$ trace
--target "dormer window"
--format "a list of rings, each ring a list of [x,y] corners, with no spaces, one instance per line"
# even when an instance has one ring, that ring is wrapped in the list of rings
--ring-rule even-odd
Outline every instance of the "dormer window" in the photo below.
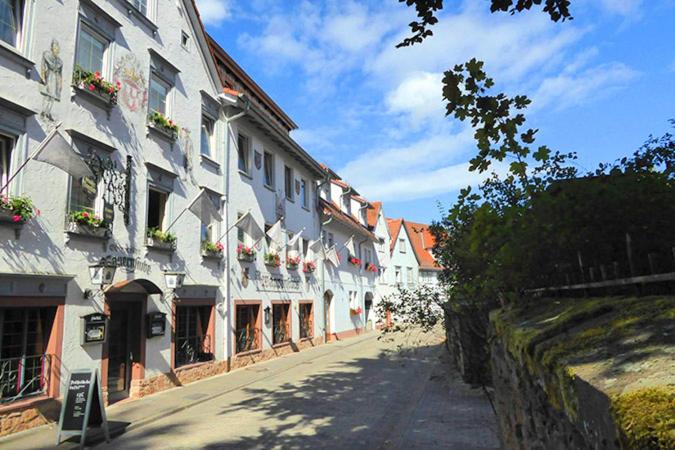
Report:
[[[342,197],[343,203],[343,208],[345,213],[349,215],[351,215],[351,198],[348,194],[344,194]]]

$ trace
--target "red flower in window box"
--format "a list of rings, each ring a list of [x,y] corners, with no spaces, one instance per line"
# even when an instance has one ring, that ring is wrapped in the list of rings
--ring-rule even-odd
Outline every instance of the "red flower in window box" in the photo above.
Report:
[[[376,265],[372,263],[367,263],[365,267],[365,270],[369,272],[376,273],[380,272],[379,271]]]
[[[362,313],[363,311],[361,307],[362,306],[359,306],[355,308],[350,308],[350,314],[353,315],[358,315]]]
[[[358,258],[352,255],[349,255],[348,260],[349,264],[350,264],[354,266],[360,266],[361,264],[361,260]]]
[[[286,267],[289,269],[293,270],[297,269],[301,262],[301,260],[300,256],[296,256],[298,257],[287,257],[286,263]]]
[[[308,261],[310,262],[306,262],[303,267],[303,272],[306,273],[311,273],[315,272],[316,268],[316,263],[312,261]]]

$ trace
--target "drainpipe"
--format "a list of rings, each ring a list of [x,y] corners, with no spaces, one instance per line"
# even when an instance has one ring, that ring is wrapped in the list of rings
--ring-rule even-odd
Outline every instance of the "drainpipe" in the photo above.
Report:
[[[224,116],[224,120],[226,127],[225,137],[226,141],[225,151],[223,157],[223,171],[224,215],[225,229],[228,230],[230,225],[229,212],[229,192],[230,184],[229,169],[231,148],[230,147],[230,138],[231,124],[235,121],[245,116],[248,112],[250,108],[250,101],[244,98],[244,110],[231,117]],[[229,231],[225,235],[225,246],[226,250],[225,267],[225,300],[227,305],[226,322],[224,341],[227,342],[231,321],[231,284],[230,245]],[[229,102],[219,95],[223,108]],[[224,357],[228,358],[230,349],[226,347]]]
[[[326,276],[325,265],[325,258],[321,265],[322,267],[321,276],[322,296],[324,313],[323,314],[323,318],[324,342],[328,342],[329,338],[326,332],[327,328],[327,316],[325,308],[326,305],[324,296],[326,291],[325,274]],[[324,227],[330,224],[333,219],[332,214],[327,221],[321,223],[321,229],[320,233],[322,233]]]

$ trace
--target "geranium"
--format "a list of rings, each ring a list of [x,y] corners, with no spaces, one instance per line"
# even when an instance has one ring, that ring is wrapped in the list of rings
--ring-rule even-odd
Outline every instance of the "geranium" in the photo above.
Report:
[[[296,256],[298,257],[287,257],[286,263],[287,267],[292,268],[297,268],[301,262],[301,260],[300,256]]]
[[[304,273],[313,273],[316,269],[316,263],[312,261],[309,261],[304,263],[303,270]]]
[[[173,133],[178,133],[179,129],[178,125],[159,111],[153,111],[148,117],[149,121],[157,127],[159,127]]]
[[[349,255],[348,260],[349,263],[354,266],[360,266],[361,262],[362,261],[358,258],[352,255]]]
[[[356,308],[351,308],[350,306],[350,311],[351,315],[357,315],[361,314],[363,310],[362,310],[361,306],[357,306]]]
[[[116,105],[118,93],[121,89],[121,83],[118,81],[114,84],[105,80],[98,71],[93,73],[86,70],[79,66],[76,66],[73,75],[73,83],[82,88],[86,88],[92,92],[97,91],[102,94],[108,95],[110,99],[110,104]]]
[[[376,265],[372,263],[367,263],[365,268],[367,272],[368,271],[374,273],[378,273],[379,270],[378,269]]]
[[[249,247],[242,244],[239,244],[236,249],[237,255],[242,256],[254,256],[256,253],[254,248],[253,247]]]
[[[168,243],[174,243],[177,239],[176,235],[169,232],[165,232],[161,230],[157,227],[152,227],[148,229],[147,234],[148,237],[161,242]]]
[[[213,253],[220,253],[224,250],[224,246],[221,242],[217,242],[215,243],[208,241],[203,241],[202,243],[202,247],[205,251]]]
[[[34,206],[31,199],[28,197],[12,197],[4,196],[0,198],[0,209],[9,212],[12,216],[12,221],[15,223],[22,223],[31,219],[37,215],[38,211]]]
[[[109,228],[109,223],[101,218],[97,215],[92,215],[88,212],[84,210],[79,211],[74,211],[69,214],[69,218],[71,222],[77,223],[81,225],[85,225],[94,228]]]
[[[279,253],[269,252],[264,255],[264,260],[266,265],[268,265],[278,267],[281,265],[281,259]]]

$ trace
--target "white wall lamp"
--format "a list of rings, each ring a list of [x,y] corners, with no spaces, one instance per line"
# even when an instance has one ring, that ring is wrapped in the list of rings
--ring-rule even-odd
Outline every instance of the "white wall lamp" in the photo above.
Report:
[[[89,266],[89,275],[91,284],[99,286],[99,292],[103,290],[104,286],[112,284],[116,270],[116,266],[99,263],[94,265]],[[83,295],[85,299],[90,299],[94,297],[95,293],[92,289],[88,288],[84,290]]]
[[[183,287],[183,283],[185,275],[185,273],[179,272],[164,272],[165,284],[168,289],[172,289],[174,291]]]

